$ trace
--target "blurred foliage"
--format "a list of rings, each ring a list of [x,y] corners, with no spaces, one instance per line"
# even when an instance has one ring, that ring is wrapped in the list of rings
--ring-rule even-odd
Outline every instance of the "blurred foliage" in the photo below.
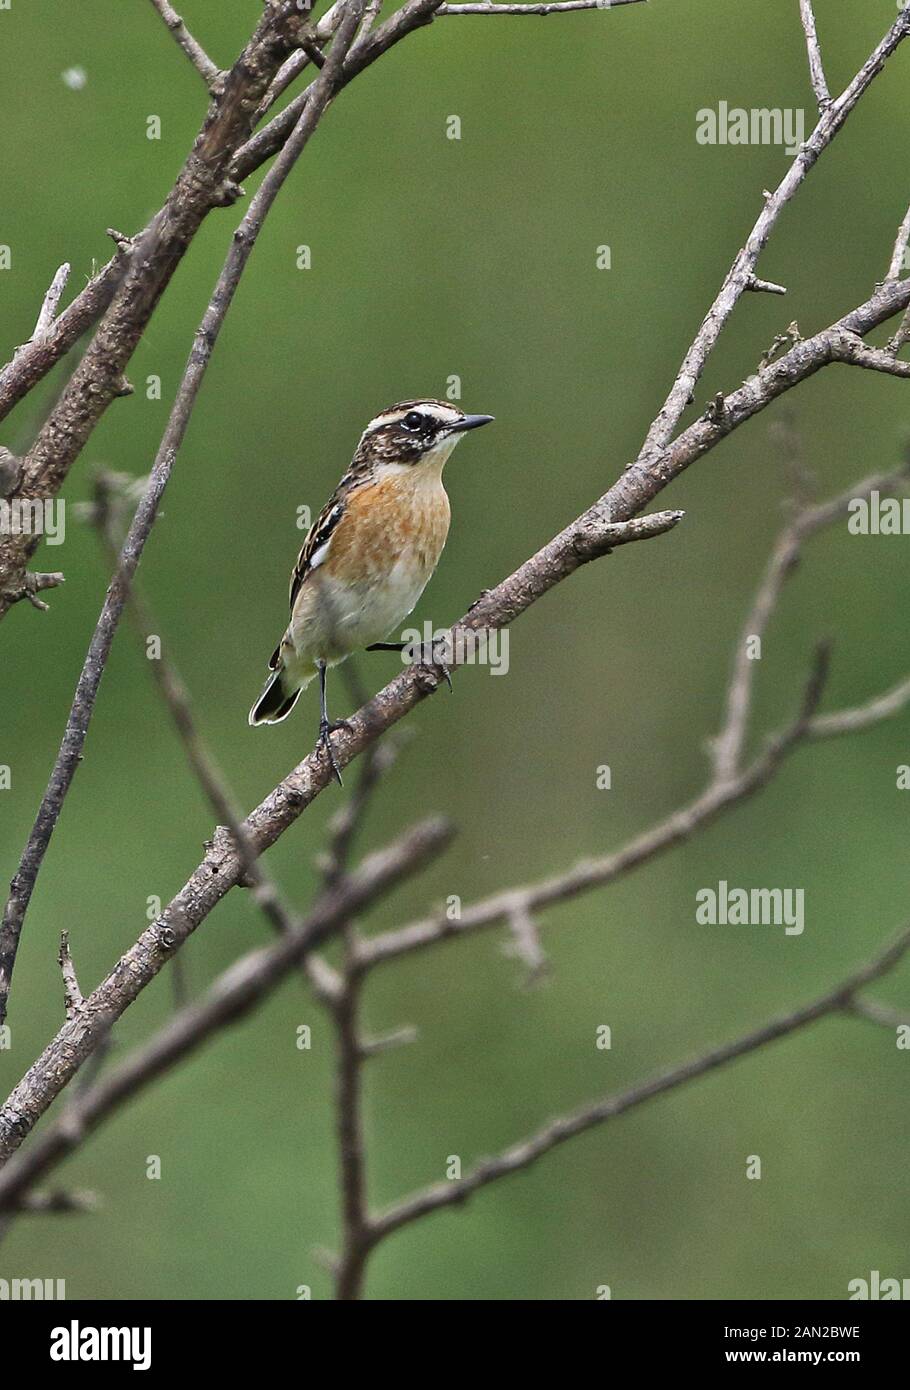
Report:
[[[280,728],[250,731],[245,716],[283,623],[287,573],[300,542],[296,508],[325,501],[369,416],[400,397],[444,393],[449,375],[461,377],[465,409],[495,413],[496,425],[463,445],[447,472],[455,522],[444,559],[414,618],[444,625],[598,496],[633,455],[728,264],[788,161],[780,148],[697,145],[696,111],[715,104],[813,109],[796,0],[653,2],[557,19],[442,19],[399,45],[339,97],[271,215],[226,323],[140,575],[167,646],[193,692],[200,724],[245,806],[254,805],[312,745],[317,715],[312,692]],[[910,756],[907,716],[860,737],[799,752],[770,788],[643,872],[545,915],[550,978],[526,991],[498,930],[378,972],[365,994],[370,1029],[416,1023],[420,1041],[371,1063],[367,1081],[372,1197],[378,1204],[442,1175],[447,1154],[469,1163],[572,1105],[622,1086],[815,994],[872,952],[907,914],[907,812],[894,773]],[[407,721],[415,736],[378,800],[363,845],[378,843],[429,810],[451,814],[462,830],[448,857],[372,914],[369,928],[394,924],[456,892],[466,900],[618,845],[699,789],[739,626],[778,524],[785,490],[774,424],[790,425],[824,496],[899,459],[910,415],[900,381],[834,366],[732,437],[666,494],[688,517],[673,534],[591,565],[533,608],[513,630],[508,677],[471,669]],[[844,1297],[851,1277],[908,1273],[906,1062],[886,1030],[835,1019],[581,1138],[522,1175],[393,1238],[372,1261],[368,1295],[394,1299],[589,1299],[603,1282],[620,1298]],[[54,1178],[103,1193],[100,1214],[18,1220],[0,1249],[0,1276],[66,1277],[69,1297],[288,1299],[302,1283],[328,1297],[330,1282],[312,1252],[337,1240],[329,1021],[294,977],[274,999],[108,1123]],[[16,0],[1,14],[5,169],[0,237],[14,255],[0,282],[4,353],[26,338],[57,264],[72,261],[72,290],[111,252],[104,228],[138,229],[163,200],[205,110],[202,85],[148,4]],[[67,926],[84,990],[98,981],[143,925],[152,896],[167,900],[194,867],[212,823],[126,626],[108,668],[86,752],[29,911],[12,1002],[13,1048],[0,1054],[4,1094],[62,1021],[58,933]],[[894,153],[906,131],[906,53],[900,51],[782,217],[759,271],[789,287],[788,299],[746,296],[698,388],[696,406],[739,382],[793,317],[808,334],[865,298],[884,273],[909,192]],[[814,640],[836,635],[828,708],[865,699],[909,670],[907,539],[855,539],[843,529],[814,542],[764,646],[756,720],[768,730],[793,711]],[[96,539],[68,513],[66,544],[39,557],[68,576],[43,616],[22,603],[2,627],[3,761],[14,769],[1,820],[4,874],[11,874],[53,760],[107,573]],[[129,369],[137,394],[114,404],[67,482],[67,506],[89,497],[94,467],[147,472],[205,302],[239,212],[215,212],[192,247]],[[696,926],[694,893],[716,882],[806,888],[807,931]],[[851,77],[895,15],[893,0],[817,0],[819,27],[832,89]],[[268,933],[245,894],[235,893],[206,922],[183,956],[194,992]],[[331,788],[268,856],[293,902],[308,903],[326,820],[343,794]],[[228,65],[256,21],[259,0],[183,0],[184,17],[217,61]],[[121,1054],[166,1018],[174,1002],[166,975],[128,1012],[116,1034]],[[57,375],[6,421],[0,442],[22,449],[61,384]],[[393,656],[363,657],[358,670],[374,689],[398,669]],[[900,1003],[910,974],[906,967],[878,995]],[[763,1157],[762,1181],[745,1180],[746,1155]],[[601,1022],[613,1026],[612,1052],[593,1046]],[[313,1026],[312,1051],[295,1048],[298,1024]],[[613,791],[595,789],[600,763],[612,766]],[[149,1154],[162,1156],[163,1179],[146,1180]],[[162,140],[146,139],[148,115],[161,116]],[[450,114],[462,117],[462,139],[445,138]],[[60,75],[76,66],[88,79],[75,90]],[[150,375],[162,377],[162,401],[145,396]],[[595,268],[601,244],[611,246],[612,270]],[[312,270],[295,268],[302,244],[312,248]]]

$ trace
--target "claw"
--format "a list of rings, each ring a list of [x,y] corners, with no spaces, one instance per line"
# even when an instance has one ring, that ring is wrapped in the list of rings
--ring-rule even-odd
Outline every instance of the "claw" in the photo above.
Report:
[[[337,721],[321,721],[317,745],[325,749],[332,772],[340,787],[343,783],[331,740],[331,734],[341,729],[350,730],[351,726],[347,721],[341,720]]]
[[[449,692],[453,694],[453,688],[450,671],[449,667],[444,660],[437,656],[435,644],[431,653],[432,665],[441,672],[448,686]],[[444,641],[439,644],[445,648]]]

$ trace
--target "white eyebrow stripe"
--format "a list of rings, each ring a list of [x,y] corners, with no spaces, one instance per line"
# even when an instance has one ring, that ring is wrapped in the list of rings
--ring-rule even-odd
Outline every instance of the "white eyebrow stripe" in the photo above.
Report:
[[[386,425],[400,421],[412,410],[424,415],[442,425],[454,424],[462,418],[462,412],[457,408],[428,403],[415,405],[405,410],[399,410],[382,413],[369,422],[363,434],[368,434]]]

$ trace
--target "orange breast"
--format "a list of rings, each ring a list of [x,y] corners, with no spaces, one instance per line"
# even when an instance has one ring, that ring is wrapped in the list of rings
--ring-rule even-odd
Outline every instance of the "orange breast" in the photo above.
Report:
[[[388,476],[352,492],[347,503],[347,525],[340,526],[331,546],[332,568],[342,572],[353,582],[382,576],[403,556],[412,559],[417,569],[429,575],[435,568],[447,537],[450,520],[449,501],[438,474],[424,475],[419,467]]]

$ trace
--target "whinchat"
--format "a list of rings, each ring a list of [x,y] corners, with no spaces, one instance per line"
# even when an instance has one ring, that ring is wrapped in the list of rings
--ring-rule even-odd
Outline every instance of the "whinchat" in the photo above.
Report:
[[[301,691],[318,675],[321,693],[319,743],[325,747],[335,777],[341,780],[329,735],[345,723],[329,721],[326,699],[326,671],[358,649],[402,650],[404,644],[383,641],[414,608],[437,565],[449,531],[450,505],[442,480],[444,464],[464,433],[492,421],[491,415],[468,415],[448,403],[432,400],[401,402],[372,419],[361,436],[351,463],[325,507],[308,532],[290,578],[290,622],[269,663],[271,674],[249,717],[250,724],[278,723],[289,715]]]

